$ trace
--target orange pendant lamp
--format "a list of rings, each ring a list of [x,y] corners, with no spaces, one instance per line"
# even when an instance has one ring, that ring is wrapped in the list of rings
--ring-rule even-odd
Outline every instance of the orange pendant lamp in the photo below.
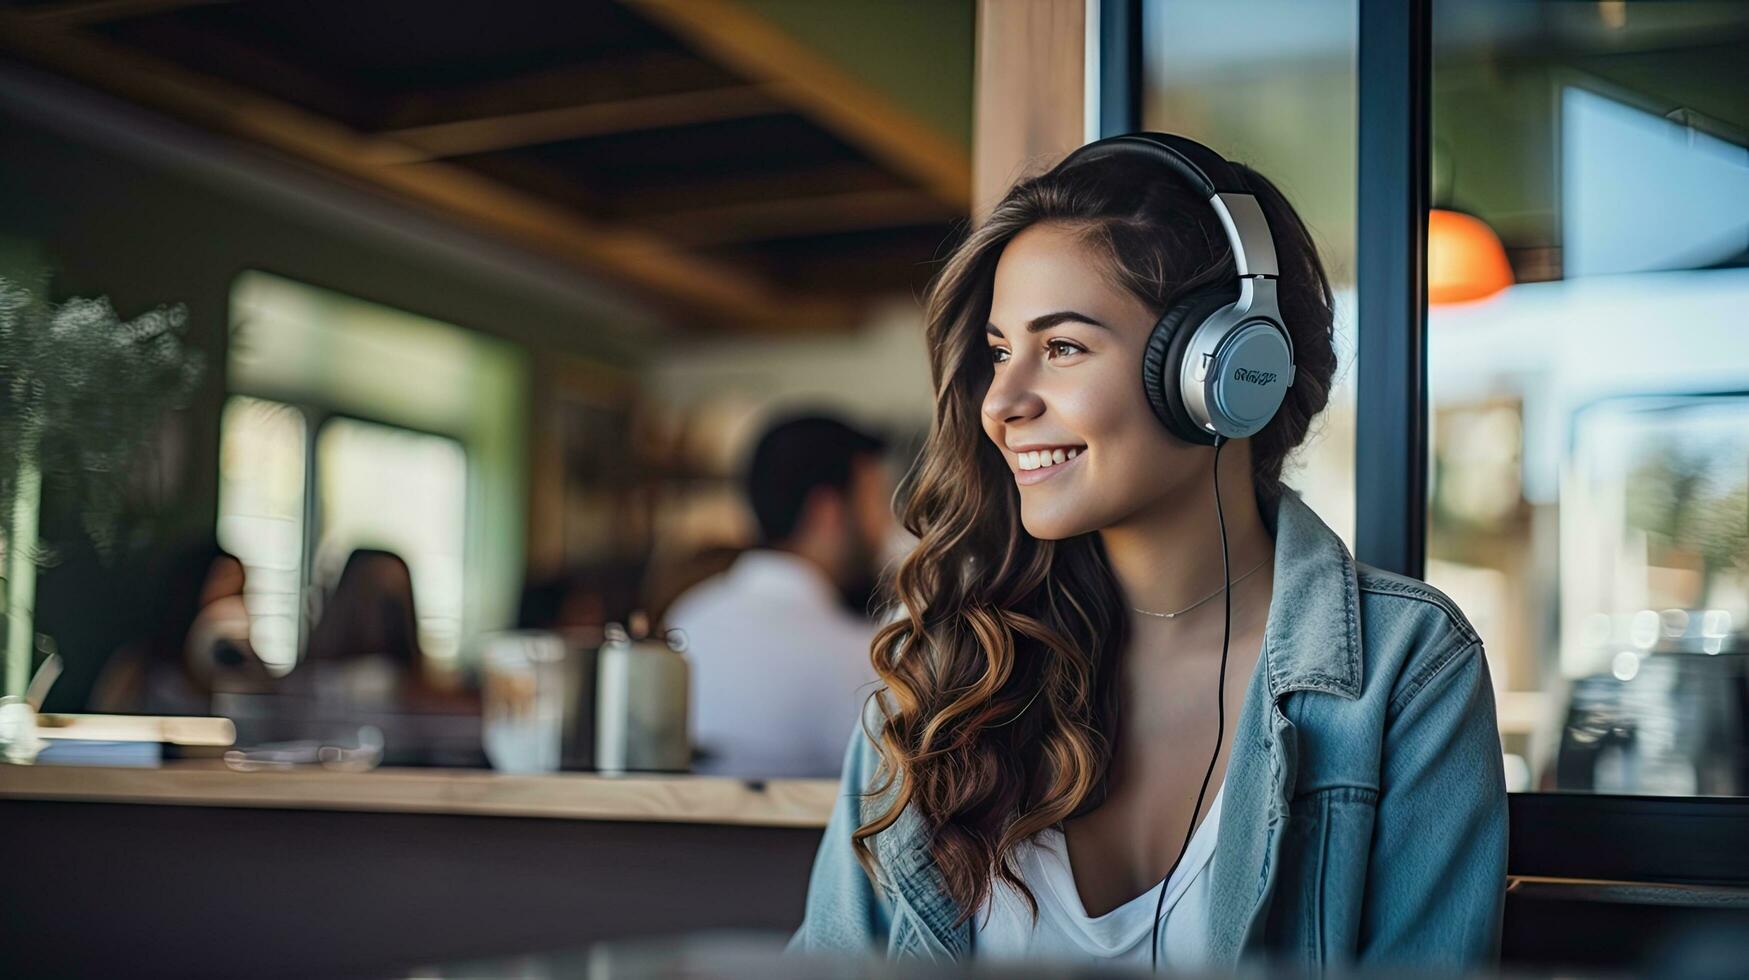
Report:
[[[1457,211],[1436,208],[1429,211],[1427,235],[1427,261],[1428,299],[1430,304],[1449,304],[1469,302],[1492,296],[1514,283],[1514,277],[1500,239],[1486,223],[1476,217]]]

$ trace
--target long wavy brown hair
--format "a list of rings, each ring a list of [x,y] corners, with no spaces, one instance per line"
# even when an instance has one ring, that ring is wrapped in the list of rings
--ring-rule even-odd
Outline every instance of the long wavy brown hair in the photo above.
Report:
[[[1036,222],[1061,222],[1109,259],[1111,279],[1158,314],[1187,292],[1235,279],[1234,257],[1208,203],[1150,161],[1113,157],[1058,168],[1018,182],[948,258],[925,294],[927,341],[932,363],[934,415],[927,442],[900,489],[900,519],[919,542],[886,583],[892,618],[872,641],[871,657],[884,688],[873,695],[880,710],[880,763],[868,797],[888,796],[888,809],[853,831],[856,858],[873,878],[878,861],[870,840],[915,806],[929,829],[929,853],[964,921],[982,904],[997,878],[1014,886],[1036,913],[1037,902],[1016,873],[1015,848],[1041,831],[1098,807],[1104,801],[1118,726],[1118,667],[1128,636],[1124,599],[1097,533],[1056,541],[1033,539],[1021,525],[1018,493],[1006,462],[982,429],[979,410],[992,375],[984,337],[997,261],[1008,242]],[[1247,166],[1234,167],[1270,222],[1278,255],[1280,307],[1296,348],[1297,379],[1270,425],[1252,438],[1253,482],[1260,505],[1280,496],[1282,464],[1326,404],[1335,367],[1330,287],[1307,228],[1275,186]]]

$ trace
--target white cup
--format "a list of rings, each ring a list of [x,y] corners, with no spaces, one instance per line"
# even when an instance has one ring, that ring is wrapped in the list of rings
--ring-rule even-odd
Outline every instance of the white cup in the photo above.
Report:
[[[560,766],[563,726],[565,645],[558,635],[542,631],[513,631],[486,636],[482,653],[483,683],[482,744],[488,759],[496,770],[509,773],[555,772]]]
[[[37,713],[30,702],[17,696],[0,697],[0,755],[8,764],[32,764],[46,743],[37,733],[38,721]]]

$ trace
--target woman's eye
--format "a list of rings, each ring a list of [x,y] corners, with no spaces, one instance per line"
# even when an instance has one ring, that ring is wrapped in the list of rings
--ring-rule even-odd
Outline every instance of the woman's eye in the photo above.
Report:
[[[1066,356],[1077,353],[1083,352],[1083,348],[1073,342],[1062,340],[1053,340],[1047,343],[1047,349],[1055,356]]]
[[[993,363],[1004,363],[1010,354],[1006,348],[998,347],[992,347],[990,350],[990,355]]]

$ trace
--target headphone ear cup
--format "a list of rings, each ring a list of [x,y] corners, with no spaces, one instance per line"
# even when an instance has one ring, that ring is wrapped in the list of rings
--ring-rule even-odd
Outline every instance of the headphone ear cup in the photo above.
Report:
[[[1195,424],[1185,408],[1179,387],[1180,365],[1186,348],[1196,329],[1206,318],[1237,299],[1237,290],[1229,283],[1196,291],[1167,310],[1156,323],[1145,346],[1143,358],[1143,381],[1145,394],[1156,416],[1169,431],[1185,441],[1200,445],[1214,445],[1214,435]]]

